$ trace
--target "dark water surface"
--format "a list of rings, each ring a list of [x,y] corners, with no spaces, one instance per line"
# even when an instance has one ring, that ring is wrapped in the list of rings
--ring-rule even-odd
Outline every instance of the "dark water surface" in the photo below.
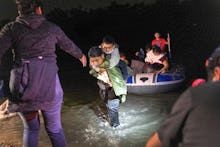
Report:
[[[119,116],[120,122],[121,124],[119,128],[115,129],[111,128],[105,118],[103,118],[105,112],[101,111],[104,107],[100,103],[96,83],[92,77],[88,76],[86,72],[81,71],[73,72],[62,72],[60,76],[65,94],[64,95],[64,102],[62,112],[62,121],[64,130],[67,140],[68,147],[89,147],[87,146],[96,147],[144,147],[147,139],[159,126],[170,111],[171,107],[181,92],[173,92],[164,94],[146,95],[141,95],[143,96],[129,94],[125,103],[120,105]],[[0,120],[0,144],[5,144],[9,143],[18,146],[22,146],[22,137],[23,127],[19,117],[15,116],[4,120]],[[50,147],[51,145],[43,125],[43,121],[41,120],[42,125],[39,141],[39,147]],[[79,79],[74,77],[79,76]]]

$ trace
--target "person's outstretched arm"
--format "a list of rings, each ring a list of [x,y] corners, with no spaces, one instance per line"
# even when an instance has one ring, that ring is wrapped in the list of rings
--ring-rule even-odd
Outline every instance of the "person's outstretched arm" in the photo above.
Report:
[[[60,48],[74,57],[78,59],[79,59],[83,66],[84,68],[87,64],[87,60],[86,57],[82,52],[82,51],[73,41],[69,39],[66,35],[60,28],[61,27],[56,27],[57,31],[56,30],[57,36],[57,43]]]

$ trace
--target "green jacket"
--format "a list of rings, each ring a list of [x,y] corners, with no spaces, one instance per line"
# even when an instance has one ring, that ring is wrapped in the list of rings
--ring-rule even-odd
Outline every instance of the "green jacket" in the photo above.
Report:
[[[127,89],[125,81],[124,82],[123,77],[119,68],[115,67],[109,68],[110,64],[110,61],[108,60],[104,60],[104,62],[98,67],[101,68],[105,68],[107,72],[108,76],[110,80],[116,96],[126,95],[127,93]],[[90,74],[97,78],[99,74],[99,73],[94,70],[96,69],[92,69],[89,71],[89,75]]]

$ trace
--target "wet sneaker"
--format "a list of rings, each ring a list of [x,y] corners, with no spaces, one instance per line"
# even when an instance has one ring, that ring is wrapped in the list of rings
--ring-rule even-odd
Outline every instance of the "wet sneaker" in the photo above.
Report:
[[[103,121],[99,123],[99,126],[104,127],[109,127],[109,122],[105,121],[104,123]]]
[[[121,128],[121,125],[117,124],[119,125],[112,126],[113,131],[114,130],[117,130]]]
[[[117,128],[121,125],[119,124],[113,124],[112,126],[113,128]]]

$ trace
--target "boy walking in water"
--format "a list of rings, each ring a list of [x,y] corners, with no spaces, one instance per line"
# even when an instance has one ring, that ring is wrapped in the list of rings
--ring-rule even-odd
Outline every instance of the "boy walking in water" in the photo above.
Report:
[[[116,127],[120,125],[119,120],[118,112],[119,104],[120,102],[124,103],[126,99],[127,89],[126,85],[122,77],[120,70],[116,67],[109,68],[110,64],[109,60],[105,58],[103,51],[100,47],[92,47],[89,51],[88,53],[91,69],[89,73],[98,79],[97,83],[100,89],[100,94],[107,106],[110,120],[110,125],[115,128]]]

